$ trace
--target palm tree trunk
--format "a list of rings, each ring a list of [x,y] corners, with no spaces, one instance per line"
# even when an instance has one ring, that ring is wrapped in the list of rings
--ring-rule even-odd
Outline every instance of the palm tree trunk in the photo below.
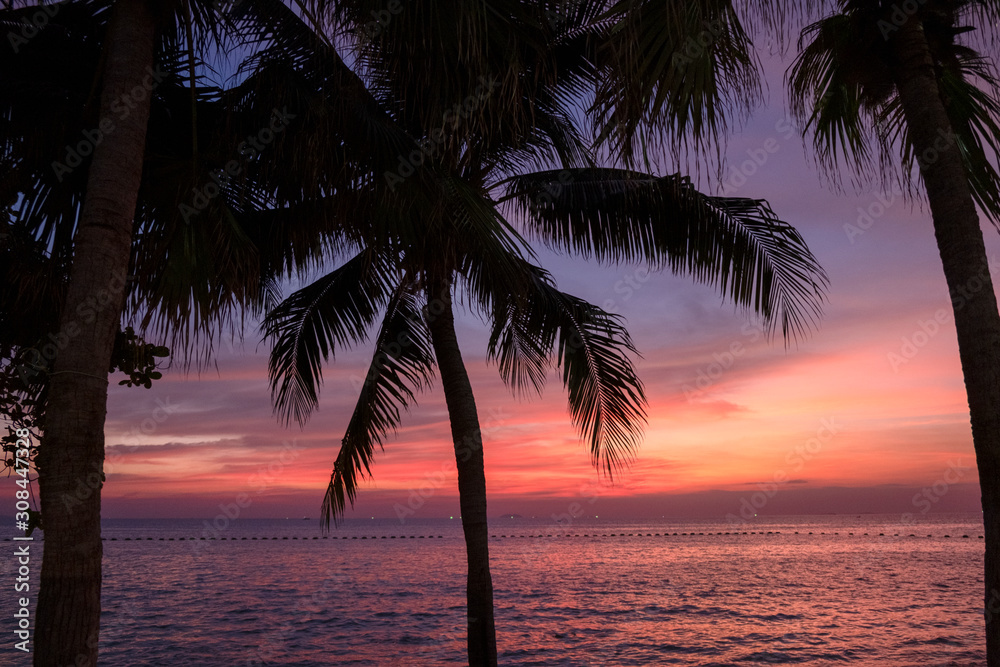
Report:
[[[468,641],[468,657],[470,667],[496,667],[497,661],[492,582],[489,559],[486,482],[482,439],[475,400],[456,336],[449,280],[428,283],[427,319],[447,404],[457,462],[461,517],[467,549],[468,573],[467,587]]]
[[[40,498],[45,538],[35,630],[35,666],[97,665],[99,631],[102,552],[100,533],[100,503],[104,456],[104,433],[110,360],[116,333],[120,328],[125,280],[129,264],[134,214],[143,163],[151,90],[142,83],[151,81],[154,47],[154,23],[146,0],[122,0],[116,3],[107,35],[106,60],[101,98],[101,118],[115,125],[94,148],[83,209],[74,241],[74,257],[60,331],[61,346],[51,376],[38,460]],[[132,102],[130,108],[122,102],[123,95]]]
[[[987,657],[989,667],[1000,667],[1000,316],[989,271],[983,237],[966,174],[938,88],[935,71],[924,31],[918,20],[911,20],[898,32],[893,44],[895,81],[916,154],[922,158],[921,170],[932,214],[936,238],[952,300],[960,352],[970,411],[972,431],[981,488],[985,528],[985,593]]]

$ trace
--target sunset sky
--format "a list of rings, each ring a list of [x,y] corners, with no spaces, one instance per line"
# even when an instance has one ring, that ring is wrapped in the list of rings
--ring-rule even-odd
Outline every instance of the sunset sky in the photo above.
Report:
[[[780,338],[768,343],[751,320],[708,288],[685,278],[629,266],[601,267],[538,250],[543,265],[555,275],[560,288],[623,315],[642,355],[637,366],[649,397],[649,425],[635,462],[609,482],[592,467],[588,450],[572,428],[559,378],[552,372],[543,397],[519,402],[501,383],[496,368],[485,363],[486,329],[475,317],[464,317],[458,330],[484,427],[490,514],[517,513],[547,517],[578,501],[590,516],[726,516],[756,497],[760,514],[870,512],[977,511],[979,496],[967,409],[950,304],[928,213],[873,190],[835,194],[824,186],[799,137],[787,129],[780,64],[771,59],[768,105],[728,141],[729,174],[768,145],[767,161],[727,194],[768,199],[778,215],[798,228],[830,276],[829,298],[819,328],[786,350]],[[108,405],[105,517],[212,517],[241,497],[243,517],[317,517],[331,467],[372,351],[367,347],[343,353],[326,370],[319,410],[305,428],[281,426],[272,413],[266,375],[266,351],[253,327],[242,346],[222,352],[214,369],[186,374],[173,368],[150,390],[113,387]],[[431,518],[458,514],[455,461],[439,382],[406,417],[398,436],[389,440],[349,517]],[[987,221],[984,226],[994,277],[1000,267],[1000,238]],[[851,236],[844,225],[857,224],[860,209],[873,213],[867,231]],[[926,487],[933,502],[913,499]]]

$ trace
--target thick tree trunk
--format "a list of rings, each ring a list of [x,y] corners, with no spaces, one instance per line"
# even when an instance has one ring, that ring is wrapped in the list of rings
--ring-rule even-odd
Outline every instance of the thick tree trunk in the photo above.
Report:
[[[985,527],[985,617],[988,667],[1000,667],[1000,321],[982,233],[967,178],[938,87],[926,36],[918,20],[910,20],[893,38],[894,76],[916,154],[920,156],[922,173],[932,214],[936,238],[952,300],[962,365],[969,404],[973,437],[981,488]]]
[[[35,627],[34,665],[49,667],[97,665],[99,631],[102,552],[100,533],[100,505],[104,455],[104,432],[110,360],[115,336],[120,327],[125,281],[128,269],[135,208],[141,176],[153,79],[154,25],[146,0],[120,0],[116,4],[107,35],[106,61],[101,98],[102,139],[94,148],[83,209],[74,241],[75,247],[66,304],[61,317],[58,352],[51,377],[38,459],[40,498],[45,540]]]
[[[474,667],[493,667],[497,665],[497,650],[495,632],[492,583],[489,559],[486,482],[482,439],[475,400],[461,354],[455,330],[450,287],[446,280],[428,286],[427,318],[446,400],[457,461],[461,517],[466,542],[468,566],[467,597],[469,666]]]

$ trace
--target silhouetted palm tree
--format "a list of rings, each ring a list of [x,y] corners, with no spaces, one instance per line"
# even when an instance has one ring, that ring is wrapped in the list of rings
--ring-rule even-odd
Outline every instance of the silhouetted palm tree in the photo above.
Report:
[[[787,77],[794,111],[803,122],[822,164],[831,171],[839,160],[856,167],[859,174],[884,174],[883,183],[898,181],[909,191],[918,173],[926,192],[943,267],[951,296],[968,399],[981,488],[986,540],[985,581],[987,656],[990,667],[1000,666],[1000,320],[976,207],[977,203],[995,225],[1000,218],[1000,179],[991,161],[1000,146],[1000,100],[992,61],[956,38],[972,29],[961,24],[969,19],[988,32],[979,39],[988,49],[999,16],[997,3],[929,0],[917,3],[851,1],[837,3],[840,12],[809,25],[802,33],[799,54]]]
[[[153,11],[145,0],[128,0],[114,4],[105,36],[105,60],[98,87],[97,121],[114,122],[114,129],[85,148],[92,153],[74,241],[74,251],[60,327],[67,337],[53,363],[48,382],[48,416],[37,460],[42,514],[47,524],[36,618],[34,665],[96,664],[99,629],[102,549],[100,538],[100,488],[104,456],[104,427],[108,372],[115,335],[119,331],[132,235],[132,220],[142,171],[147,122],[152,93],[156,27]],[[121,105],[123,97],[133,103],[127,114],[115,112],[113,105]],[[95,481],[89,494],[79,493],[89,474]],[[84,495],[70,511],[65,504]]]
[[[491,325],[489,357],[498,362],[503,379],[518,391],[541,388],[549,363],[561,367],[573,419],[589,441],[594,462],[610,473],[633,453],[643,415],[643,395],[626,353],[632,349],[626,333],[612,315],[555,289],[516,229],[555,247],[608,261],[639,260],[692,274],[794,335],[818,314],[824,276],[799,235],[760,201],[706,197],[679,175],[662,177],[623,169],[599,168],[574,112],[581,92],[603,85],[614,67],[597,47],[603,7],[558,14],[554,22],[545,3],[491,2],[407,2],[398,16],[370,2],[333,3],[332,28],[384,116],[383,136],[406,143],[391,162],[358,164],[359,187],[326,193],[323,203],[346,200],[338,240],[353,226],[357,251],[330,274],[294,294],[266,317],[264,331],[274,341],[270,369],[275,404],[283,417],[303,422],[317,405],[322,365],[339,348],[363,341],[383,311],[374,358],[334,466],[323,509],[324,520],[336,519],[356,496],[358,479],[369,473],[374,452],[430,378],[434,364],[440,371],[451,423],[468,560],[468,644],[470,665],[496,665],[482,442],[474,398],[455,335],[453,307],[457,295]],[[515,224],[504,215],[521,214]]]
[[[0,99],[4,120],[0,158],[0,200],[14,209],[14,221],[3,220],[0,261],[5,287],[0,303],[0,346],[6,371],[24,377],[21,396],[35,401],[43,435],[37,460],[46,539],[36,626],[35,664],[96,664],[101,582],[100,495],[103,478],[105,405],[112,352],[124,315],[152,335],[180,346],[180,356],[210,350],[218,327],[271,305],[278,276],[305,268],[325,253],[324,222],[318,217],[298,216],[294,225],[272,212],[310,184],[316,188],[331,187],[333,171],[321,182],[300,171],[311,166],[308,156],[283,150],[281,137],[298,110],[306,128],[318,125],[287,99],[267,98],[268,81],[278,74],[264,64],[249,63],[238,86],[226,92],[203,85],[197,53],[220,43],[222,31],[235,29],[250,42],[294,44],[312,36],[281,2],[249,2],[236,24],[210,3],[156,3],[106,0],[4,10],[0,22],[18,39],[0,51]],[[326,119],[351,132],[350,115],[359,116],[355,98],[328,75]],[[43,11],[46,25],[19,42],[24,24]]]

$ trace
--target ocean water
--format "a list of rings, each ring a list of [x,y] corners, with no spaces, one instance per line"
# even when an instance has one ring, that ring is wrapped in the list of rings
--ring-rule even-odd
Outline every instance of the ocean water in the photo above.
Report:
[[[709,521],[577,521],[567,527],[539,519],[496,519],[490,527],[498,645],[502,665],[962,665],[984,664],[982,605],[983,530],[976,515],[930,515],[907,525],[895,516],[775,517],[740,527]],[[214,533],[201,521],[106,520],[101,665],[112,667],[211,665],[455,665],[464,663],[465,552],[458,518],[426,521],[351,520],[325,538],[314,520],[239,520]],[[0,663],[30,664],[6,644]],[[3,610],[13,608],[8,589],[0,597]],[[2,575],[12,579],[13,568],[5,557]]]

